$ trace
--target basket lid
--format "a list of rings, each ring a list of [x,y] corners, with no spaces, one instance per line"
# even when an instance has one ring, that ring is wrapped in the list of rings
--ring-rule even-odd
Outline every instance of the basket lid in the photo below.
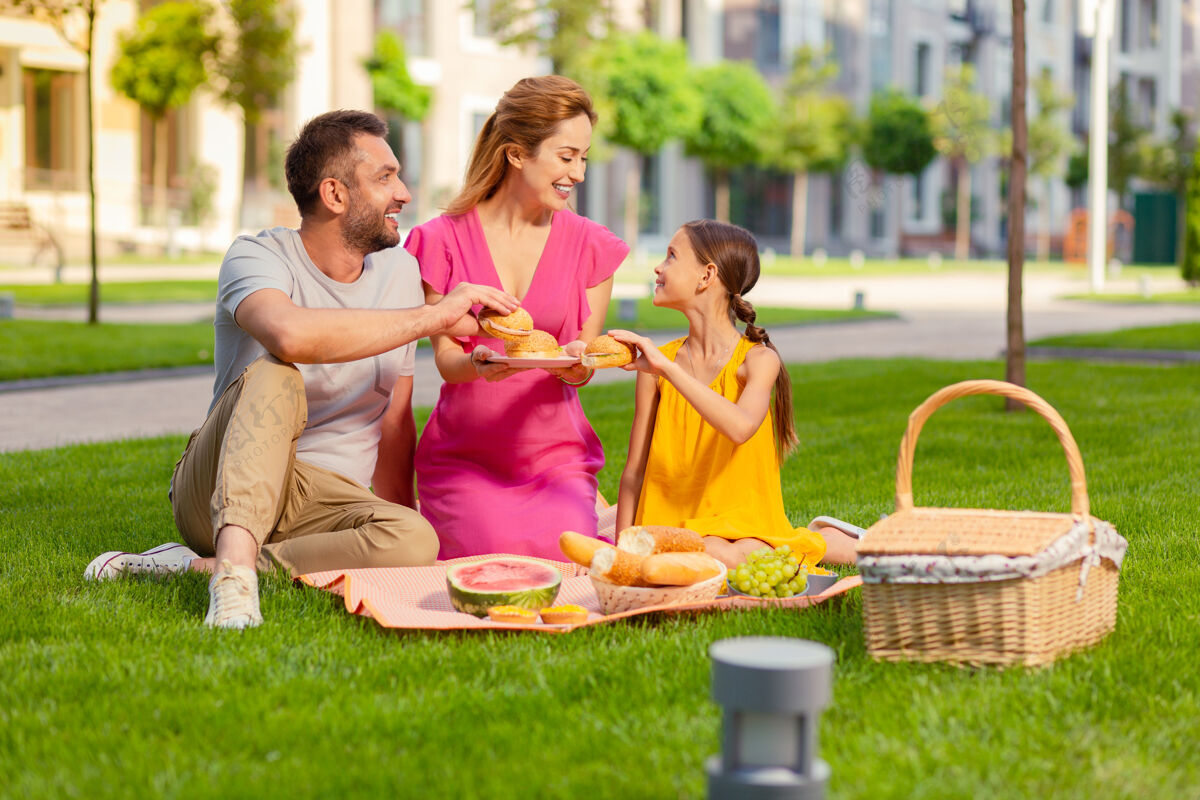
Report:
[[[857,545],[859,555],[981,555],[996,554],[1008,556],[1035,555],[1070,530],[1076,519],[1069,513],[916,507],[894,513],[871,526]]]

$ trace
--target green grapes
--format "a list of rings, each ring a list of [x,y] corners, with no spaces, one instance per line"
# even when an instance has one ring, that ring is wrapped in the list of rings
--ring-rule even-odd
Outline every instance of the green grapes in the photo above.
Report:
[[[787,544],[775,548],[763,547],[751,552],[743,563],[730,573],[728,580],[730,587],[740,592],[757,597],[784,598],[802,594],[807,587],[808,567],[797,559]]]

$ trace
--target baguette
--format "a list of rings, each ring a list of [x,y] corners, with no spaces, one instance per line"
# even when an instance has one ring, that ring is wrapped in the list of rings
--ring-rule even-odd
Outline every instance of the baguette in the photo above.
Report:
[[[626,586],[647,586],[642,577],[641,565],[644,560],[642,556],[620,550],[606,544],[595,552],[590,566],[591,574],[608,583]]]
[[[612,547],[608,543],[602,540],[572,531],[565,531],[560,535],[559,542],[560,549],[568,559],[582,566],[590,567],[593,557],[597,550],[604,547]]]
[[[668,552],[648,556],[642,561],[641,576],[647,583],[659,585],[680,586],[690,585],[721,575],[722,564],[704,552]]]
[[[669,552],[704,552],[705,548],[702,537],[696,532],[682,528],[653,525],[649,526],[633,526],[620,532],[617,547],[622,550],[644,556]]]

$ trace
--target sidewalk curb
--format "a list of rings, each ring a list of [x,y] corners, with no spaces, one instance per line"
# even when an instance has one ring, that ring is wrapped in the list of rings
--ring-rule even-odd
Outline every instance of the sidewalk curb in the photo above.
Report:
[[[0,394],[84,385],[118,383],[184,377],[206,374],[215,376],[215,368],[211,365],[198,365],[196,366],[150,369],[77,375],[72,375],[0,381]]]
[[[1170,364],[1200,363],[1200,351],[1141,349],[1099,348],[1034,346],[1027,348],[1026,355],[1031,358],[1064,359],[1109,362],[1132,362]]]

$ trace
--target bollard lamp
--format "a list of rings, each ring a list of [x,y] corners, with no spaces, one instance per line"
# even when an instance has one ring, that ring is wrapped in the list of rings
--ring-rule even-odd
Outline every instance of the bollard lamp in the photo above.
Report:
[[[742,637],[717,641],[710,646],[714,701],[723,708],[721,755],[711,758],[707,764],[709,800],[792,800],[824,797],[830,771],[828,765],[817,757],[819,714],[830,703],[833,651],[821,643],[785,637]]]

